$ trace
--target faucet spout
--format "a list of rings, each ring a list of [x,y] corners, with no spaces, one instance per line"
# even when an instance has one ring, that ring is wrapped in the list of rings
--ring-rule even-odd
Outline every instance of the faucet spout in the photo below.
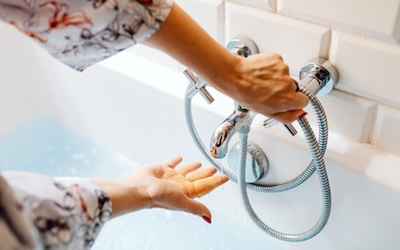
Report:
[[[246,126],[250,126],[254,118],[257,114],[256,112],[250,111],[244,108],[237,103],[235,106],[235,111],[227,118],[220,124],[214,132],[211,139],[211,155],[215,158],[220,159],[225,157],[227,153],[230,140],[231,140],[232,136],[242,128]]]

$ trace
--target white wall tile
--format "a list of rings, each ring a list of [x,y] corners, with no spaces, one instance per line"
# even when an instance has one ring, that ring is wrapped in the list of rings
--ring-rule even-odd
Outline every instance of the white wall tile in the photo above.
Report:
[[[400,125],[400,111],[395,109],[390,108],[385,106],[379,106],[377,115],[376,119],[376,123],[371,143],[377,147],[390,153],[392,153],[400,156],[400,135],[399,131]]]
[[[400,100],[399,96],[400,90],[400,84],[398,84],[400,80],[400,46],[377,41],[339,32],[333,32],[332,37],[333,37],[331,47],[330,60],[336,67],[340,75],[339,83],[336,87],[343,90],[375,100],[396,107],[400,108]]]
[[[376,103],[338,91],[333,90],[329,95],[320,97],[319,98],[327,116],[329,128],[332,132],[358,142],[365,143],[368,141],[376,108]],[[311,124],[317,125],[315,116],[311,107],[311,104],[305,109],[309,114],[307,117]]]
[[[197,22],[216,40],[222,44],[224,43],[224,33],[224,1],[222,0],[175,0],[176,3],[183,9]]]
[[[382,1],[370,0],[320,0],[316,2],[315,0],[278,0],[278,12],[287,15],[310,21],[356,32],[364,35],[371,36],[389,41],[396,42],[400,42],[400,0],[386,0]]]
[[[227,2],[239,3],[250,6],[267,10],[271,11],[276,12],[276,6],[277,8],[276,1],[277,0],[228,0]]]
[[[322,57],[326,58],[328,55],[330,36],[330,30],[325,27],[295,20],[268,12],[246,7],[242,5],[227,3],[226,6],[227,12],[226,39],[229,40],[238,35],[246,35],[253,39],[259,48],[261,52],[276,52],[281,54],[291,69],[292,74],[297,75],[302,66],[311,59],[317,57]]]

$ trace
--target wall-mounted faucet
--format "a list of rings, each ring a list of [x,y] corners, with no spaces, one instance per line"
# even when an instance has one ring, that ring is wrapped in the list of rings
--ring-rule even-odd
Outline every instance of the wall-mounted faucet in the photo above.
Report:
[[[211,139],[211,155],[215,158],[220,159],[225,157],[227,153],[229,143],[233,135],[238,132],[240,128],[246,127],[250,127],[254,117],[258,114],[248,110],[241,107],[241,105],[235,102],[235,109],[233,113],[226,119],[220,124],[214,132]]]
[[[215,158],[220,159],[225,157],[227,153],[230,140],[234,134],[238,132],[243,127],[250,126],[257,113],[249,110],[237,103],[235,103],[235,108],[232,114],[219,125],[212,135],[210,149],[211,155]],[[335,69],[327,60],[320,58],[309,61],[300,71],[300,80],[298,86],[306,89],[315,95],[326,95],[332,90],[334,85],[337,81],[338,76]],[[227,49],[233,53],[246,57],[258,53],[257,45],[250,39],[244,36],[239,36],[227,44]],[[278,123],[276,120],[270,118],[263,122],[264,127],[268,128]],[[283,124],[287,131],[293,136],[297,134],[296,129],[290,124]]]
[[[249,110],[243,107],[239,104],[235,103],[234,112],[217,127],[212,136],[210,146],[211,155],[215,158],[220,159],[225,157],[227,153],[230,140],[234,134],[238,132],[243,127],[250,126],[257,113]],[[315,95],[325,95],[329,93],[338,79],[338,75],[334,67],[326,60],[321,58],[317,58],[312,60],[303,67],[300,72],[300,80],[298,86],[306,89],[311,93]],[[228,43],[227,48],[229,50],[233,53],[246,57],[258,53],[258,49],[252,40],[244,36],[240,36]],[[263,122],[264,127],[268,128],[278,123],[275,119],[270,118]],[[283,124],[287,131],[293,136],[297,134],[296,129],[290,124]]]

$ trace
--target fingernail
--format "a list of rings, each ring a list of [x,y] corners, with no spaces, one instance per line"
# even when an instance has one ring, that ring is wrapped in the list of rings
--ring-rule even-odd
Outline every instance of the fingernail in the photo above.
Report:
[[[201,217],[209,224],[211,224],[212,223],[210,218],[209,218],[206,216]]]
[[[305,112],[299,116],[298,119],[304,118],[304,117],[309,113]]]

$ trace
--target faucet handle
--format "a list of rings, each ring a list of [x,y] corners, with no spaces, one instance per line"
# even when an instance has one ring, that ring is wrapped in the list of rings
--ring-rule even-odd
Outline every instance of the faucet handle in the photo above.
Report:
[[[205,99],[208,104],[211,104],[214,100],[214,99],[211,95],[206,88],[206,83],[202,78],[198,76],[192,71],[188,69],[185,69],[183,73],[190,82],[192,86],[188,91],[187,97],[192,98],[198,91],[204,99]]]
[[[290,135],[294,136],[298,133],[297,131],[292,124],[283,124],[282,122],[282,124],[289,133]],[[279,123],[277,120],[270,118],[263,122],[263,126],[266,128],[269,128]]]

